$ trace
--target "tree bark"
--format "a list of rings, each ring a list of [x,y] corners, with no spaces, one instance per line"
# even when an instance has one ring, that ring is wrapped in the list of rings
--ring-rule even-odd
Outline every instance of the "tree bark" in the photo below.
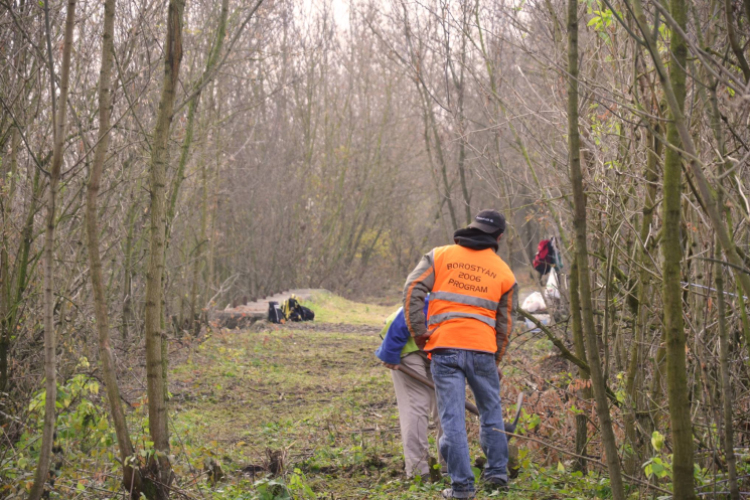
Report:
[[[661,233],[664,317],[664,329],[666,345],[666,363],[667,387],[673,451],[673,481],[675,498],[689,500],[695,498],[692,431],[688,391],[685,347],[686,343],[682,313],[681,267],[682,253],[680,239],[682,158],[674,148],[668,148],[665,156],[663,178],[663,189],[664,197],[662,209],[663,228]],[[640,0],[634,0],[634,11],[642,32],[646,38],[661,81],[666,94],[672,118],[667,127],[667,140],[673,147],[689,149],[692,141],[688,133],[686,138],[679,130],[685,98],[685,70],[687,58],[687,44],[675,29],[671,31],[670,48],[673,58],[668,77],[655,46],[650,38],[650,32],[646,24]],[[670,0],[671,15],[683,29],[686,25],[686,8],[683,0]],[[694,150],[687,152],[693,156]]]
[[[725,285],[723,274],[724,270],[718,250],[720,243],[715,238],[714,259],[714,269],[717,294],[720,355],[720,372],[723,426],[725,455],[729,477],[729,487],[731,500],[736,500],[740,498],[734,450],[734,433],[732,416],[733,394],[729,370],[729,341],[726,320],[726,298],[724,294]],[[716,142],[719,155],[719,170],[722,175],[731,166],[726,158],[725,144],[721,128],[721,118],[716,90],[718,82],[714,81],[709,89],[710,121]],[[723,190],[719,190],[717,194],[717,201],[719,206],[724,208]],[[731,228],[731,212],[725,208],[725,212]],[[743,307],[742,315],[743,327],[745,326],[746,312]],[[742,294],[738,293],[738,301],[743,302]],[[746,347],[750,350],[750,343]]]
[[[717,88],[718,82],[714,80],[709,88],[710,120],[711,126],[717,145],[719,156],[718,160],[721,166],[720,173],[722,174],[732,167],[726,157],[726,150],[725,143],[721,127],[721,116],[718,104]],[[737,292],[742,330],[745,341],[745,347],[750,355],[750,325],[748,320],[747,309],[739,280],[735,282],[735,288]],[[718,193],[717,204],[724,209],[728,225],[728,227],[733,227],[731,211],[724,207],[723,195],[721,189]]]
[[[147,385],[149,416],[149,430],[155,449],[148,465],[154,481],[153,488],[148,488],[148,494],[159,499],[168,498],[172,475],[169,459],[169,439],[164,374],[162,370],[162,346],[164,333],[161,320],[162,290],[162,279],[164,267],[166,218],[165,201],[166,167],[168,163],[168,143],[182,55],[182,23],[185,0],[169,0],[165,49],[164,76],[151,152],[150,192],[150,238],[146,284],[145,325]]]
[[[552,29],[553,41],[556,48],[562,46],[563,40],[561,30],[560,21],[550,0],[545,0],[545,6],[550,14],[550,18],[553,24]]]
[[[99,232],[97,220],[97,199],[110,137],[110,119],[112,103],[111,81],[114,52],[114,24],[116,0],[106,0],[104,4],[104,20],[101,67],[99,81],[99,127],[98,140],[91,169],[86,198],[86,228],[91,282],[99,346],[99,356],[111,414],[115,430],[123,468],[123,485],[135,500],[140,497],[140,479],[136,471],[129,465],[128,459],[134,452],[120,398],[120,393],[110,344],[109,315],[107,300],[102,274],[102,266],[99,248]]]
[[[62,54],[60,85],[59,109],[56,109],[55,80],[53,57],[49,19],[49,11],[48,2],[44,4],[50,77],[50,96],[52,101],[53,137],[54,141],[52,163],[49,174],[49,184],[44,245],[43,251],[44,259],[44,293],[43,297],[44,329],[45,410],[42,441],[39,460],[33,484],[29,494],[29,500],[39,500],[43,494],[49,471],[50,457],[54,439],[56,415],[56,335],[54,321],[53,273],[54,269],[54,237],[56,221],[56,202],[63,158],[63,148],[65,137],[67,102],[76,1],[68,0]]]
[[[8,384],[8,360],[12,330],[11,304],[12,304],[13,291],[10,261],[8,247],[10,243],[10,232],[12,212],[12,206],[15,190],[12,184],[5,199],[0,199],[0,207],[2,239],[0,243],[0,392],[5,392]],[[11,146],[10,162],[6,173],[4,161],[0,170],[3,179],[9,177],[13,184],[15,178],[18,162],[18,150],[20,146],[20,133],[16,125],[11,134]],[[0,425],[4,422],[5,417],[0,416]]]
[[[732,10],[732,4],[731,0],[725,0],[724,5],[727,34],[730,45],[737,59],[746,83],[750,82],[750,68],[742,48],[739,43],[737,37],[734,24],[734,16]]]
[[[197,304],[199,292],[199,284],[200,272],[204,262],[204,248],[208,242],[207,241],[208,201],[208,168],[205,156],[205,141],[203,150],[200,160],[201,182],[201,203],[199,235],[197,240],[193,264],[191,289],[190,296],[189,319],[190,330],[195,335],[200,334],[201,321],[196,320],[196,312],[198,308]]]
[[[466,65],[466,52],[467,34],[469,30],[468,23],[469,14],[467,12],[469,8],[468,2],[461,4],[462,16],[460,52],[460,69],[457,75],[451,56],[447,30],[446,31],[445,46],[447,63],[451,73],[454,86],[457,93],[457,103],[456,116],[457,122],[459,147],[457,164],[462,193],[464,201],[464,205],[466,220],[466,226],[472,222],[471,201],[467,181],[465,162],[466,156],[466,123],[464,110],[465,84],[464,72]]]
[[[635,474],[641,457],[636,430],[637,415],[639,410],[639,394],[642,381],[644,377],[638,378],[639,367],[641,366],[641,346],[645,338],[646,320],[645,306],[650,286],[651,277],[646,267],[646,257],[653,246],[651,232],[654,212],[656,207],[656,199],[658,176],[657,168],[660,157],[661,143],[650,129],[647,135],[647,142],[648,154],[645,176],[646,180],[645,198],[642,211],[642,217],[637,255],[641,267],[638,286],[637,305],[634,316],[635,328],[635,338],[630,350],[628,366],[625,379],[625,390],[629,400],[628,410],[624,417],[625,431],[626,437],[631,449],[626,455],[625,464],[625,472],[630,475]]]
[[[580,158],[580,143],[578,117],[578,4],[576,0],[568,0],[568,137],[570,174],[574,203],[574,221],[576,241],[576,261],[578,266],[580,299],[583,328],[586,344],[587,356],[605,452],[613,500],[625,500],[622,477],[616,441],[614,436],[594,324],[589,274],[587,240],[586,204]]]
[[[641,0],[632,0],[634,14],[654,64],[672,116],[672,122],[678,133],[693,176],[692,180],[700,194],[702,205],[710,220],[713,228],[716,232],[726,257],[730,265],[740,269],[744,268],[744,262],[732,240],[722,219],[714,190],[706,177],[701,164],[698,158],[694,142],[689,130],[685,116],[677,94],[677,86],[673,86],[672,77],[667,71],[659,54],[658,49],[649,29],[643,9]],[[672,13],[672,18],[678,22],[678,26],[684,33],[685,17],[684,1],[679,0],[672,0],[683,8],[680,14]],[[740,272],[735,275],[746,295],[750,295],[750,275]],[[682,39],[674,28],[672,37]],[[682,77],[684,83],[684,71],[681,71]]]
[[[586,356],[585,344],[581,314],[579,288],[579,277],[578,266],[575,259],[573,259],[570,277],[570,310],[574,345],[576,357],[585,361],[590,364]],[[583,412],[576,415],[575,453],[581,457],[585,457],[588,439],[588,416],[584,413],[588,408],[578,408]],[[590,371],[579,367],[579,378],[589,384],[579,391],[580,398],[588,403],[592,398],[592,390],[590,386]],[[585,474],[587,469],[587,460],[579,457],[574,467]]]
[[[167,216],[167,241],[169,237],[169,233],[176,211],[177,200],[184,175],[194,133],[195,120],[201,97],[201,91],[206,82],[211,76],[215,67],[219,61],[219,57],[221,53],[226,32],[228,12],[228,0],[222,0],[219,22],[217,27],[215,40],[208,55],[205,68],[200,79],[193,86],[196,90],[190,101],[188,111],[188,119],[177,170],[170,194]]]
[[[135,226],[138,215],[138,203],[134,201],[128,211],[126,219],[127,225],[127,231],[123,248],[123,274],[122,297],[122,312],[121,335],[122,339],[126,341],[130,334],[130,328],[133,321],[132,305],[132,275],[135,235]],[[140,180],[137,187],[141,187]]]
[[[185,135],[183,142],[177,171],[170,192],[166,223],[166,247],[168,247],[173,220],[175,216],[178,196],[180,188],[185,177],[185,171],[193,139],[196,117],[201,97],[201,91],[206,81],[210,78],[219,60],[225,38],[228,13],[228,0],[222,0],[218,25],[216,31],[216,37],[208,53],[204,70],[201,77],[193,86],[196,90],[189,103],[188,110],[188,117]],[[195,316],[195,297],[197,288],[197,275],[200,259],[196,255],[194,265],[193,280],[190,297],[190,330],[194,326]],[[197,247],[197,251],[201,250],[205,233],[205,223],[202,211],[201,234],[203,235]],[[205,165],[202,165],[202,178],[205,183]],[[181,323],[183,318],[181,313]]]
[[[720,354],[720,365],[723,431],[725,455],[729,477],[729,487],[731,500],[740,500],[736,465],[736,458],[734,452],[733,412],[732,407],[734,401],[729,369],[729,342],[726,321],[726,309],[724,291],[723,267],[716,250],[714,256],[715,280],[717,293]]]

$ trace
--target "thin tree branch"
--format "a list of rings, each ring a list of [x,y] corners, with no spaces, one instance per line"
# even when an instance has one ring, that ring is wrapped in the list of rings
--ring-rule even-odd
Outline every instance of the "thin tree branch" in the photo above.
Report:
[[[210,73],[205,75],[192,91],[179,105],[175,106],[173,114],[174,116],[208,85],[216,76],[226,61],[233,48],[243,31],[245,27],[249,22],[264,0],[258,0],[254,6],[241,24],[234,36],[228,45],[225,53],[221,60]]]

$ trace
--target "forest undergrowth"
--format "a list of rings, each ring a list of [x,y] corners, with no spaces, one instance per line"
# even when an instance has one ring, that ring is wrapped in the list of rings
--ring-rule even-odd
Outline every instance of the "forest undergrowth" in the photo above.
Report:
[[[328,293],[317,295],[310,304],[318,322],[277,326],[261,321],[244,330],[210,329],[197,338],[175,339],[169,376],[171,450],[176,480],[173,487],[176,498],[237,500],[326,499],[435,499],[445,484],[424,478],[405,479],[397,409],[389,373],[374,357],[383,320],[395,307],[351,302]],[[593,407],[575,398],[581,382],[575,378],[573,370],[541,332],[531,331],[519,320],[504,366],[503,401],[507,419],[515,412],[515,401],[520,390],[527,396],[512,449],[513,463],[520,468],[508,494],[479,492],[478,498],[557,499],[610,497],[609,485],[595,428],[590,422],[590,464],[586,472],[575,471],[576,458],[566,452],[575,432],[575,415],[583,412],[593,416]],[[91,499],[122,498],[114,430],[108,419],[102,387],[88,360],[81,356],[75,376],[60,382],[57,399],[58,417],[53,463],[54,489],[50,498]],[[0,458],[0,498],[25,498],[33,478],[33,467],[37,460],[45,393],[41,391],[32,399],[23,437]],[[132,462],[143,465],[154,448],[149,438],[144,374],[131,370],[130,385],[123,391],[129,407],[127,418],[136,449]],[[670,456],[655,434],[653,457],[643,465],[652,481],[656,498],[669,498]],[[472,458],[480,458],[478,418],[467,415]],[[696,467],[697,484],[711,484],[720,479]],[[750,472],[747,457],[740,457],[741,477]],[[631,498],[638,498],[645,490],[632,483]],[[553,330],[565,339],[565,321]]]

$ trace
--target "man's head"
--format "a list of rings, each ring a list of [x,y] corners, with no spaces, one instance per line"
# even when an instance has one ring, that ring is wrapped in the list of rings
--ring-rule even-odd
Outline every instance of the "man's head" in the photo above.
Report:
[[[506,224],[505,217],[496,210],[481,210],[475,217],[474,221],[468,227],[477,229],[494,237],[499,240],[505,230]]]

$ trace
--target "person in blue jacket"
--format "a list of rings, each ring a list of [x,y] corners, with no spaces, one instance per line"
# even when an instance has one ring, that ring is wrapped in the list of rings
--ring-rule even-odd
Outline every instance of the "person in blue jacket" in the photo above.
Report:
[[[383,342],[376,352],[376,356],[390,369],[396,395],[404,454],[406,475],[410,478],[418,475],[426,478],[430,473],[429,456],[428,425],[431,416],[437,427],[437,443],[442,433],[437,415],[435,391],[401,372],[399,367],[404,366],[424,377],[431,380],[430,362],[417,346],[406,325],[403,308],[399,308],[387,320],[381,335]],[[428,300],[424,307],[425,318],[427,316]]]

